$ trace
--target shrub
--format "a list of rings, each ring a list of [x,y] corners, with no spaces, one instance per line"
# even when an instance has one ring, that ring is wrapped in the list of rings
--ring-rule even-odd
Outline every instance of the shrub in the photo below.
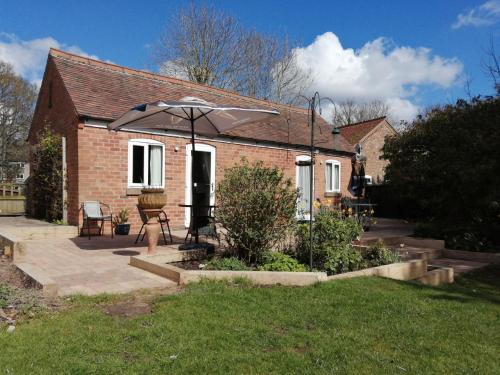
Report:
[[[262,162],[258,162],[251,165],[244,158],[241,164],[225,170],[224,180],[218,185],[216,218],[226,231],[225,236],[230,251],[240,259],[246,260],[247,264],[261,261],[263,253],[285,239],[293,226],[295,221],[297,193],[290,179],[285,179],[282,169],[264,167]]]
[[[306,267],[291,256],[277,251],[269,251],[264,254],[262,258],[262,265],[258,269],[261,271],[268,271],[291,272],[306,272]]]
[[[250,269],[244,262],[234,257],[230,257],[228,258],[221,258],[213,259],[207,262],[204,268],[206,270],[225,270],[244,271]]]
[[[379,240],[373,246],[369,247],[364,256],[364,257],[367,262],[369,266],[374,267],[398,262],[400,259],[398,254],[393,252],[385,246],[383,242]]]
[[[459,100],[456,104],[434,108],[398,134],[387,139],[383,148],[383,158],[389,161],[384,179],[389,186],[390,202],[401,207],[407,207],[411,210],[404,210],[409,218],[443,223],[438,233],[447,242],[447,246],[460,247],[465,250],[486,249],[492,245],[500,249],[500,238],[497,234],[500,227],[500,173],[500,159],[497,152],[491,151],[500,149],[500,97],[475,98],[470,101]],[[378,200],[379,206],[384,203]]]
[[[353,271],[364,268],[365,263],[361,253],[350,245],[341,244],[337,245],[330,244],[329,246],[326,246],[326,255],[323,267],[329,274],[336,274]]]
[[[62,145],[61,137],[49,130],[45,130],[43,133],[39,134],[39,143],[32,149],[31,166],[31,175],[27,181],[27,189],[26,193],[27,197],[27,214],[33,217],[51,222],[62,219],[63,209],[62,193],[63,189],[62,166]]]
[[[322,210],[315,215],[313,226],[314,233],[313,242],[313,268],[324,269],[324,265],[334,249],[344,246],[349,247],[353,240],[357,239],[360,235],[362,231],[360,224],[353,218],[343,218],[340,212],[328,210]],[[297,233],[297,245],[296,247],[297,257],[303,264],[309,264],[309,251],[310,247],[309,236],[309,224],[300,224]]]

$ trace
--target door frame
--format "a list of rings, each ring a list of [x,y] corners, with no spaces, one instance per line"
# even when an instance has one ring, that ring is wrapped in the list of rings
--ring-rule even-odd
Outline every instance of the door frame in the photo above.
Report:
[[[200,143],[196,143],[195,148],[196,151],[201,151],[210,153],[211,162],[210,185],[210,205],[215,205],[215,180],[216,172],[215,174],[216,162],[216,147],[209,145]],[[192,185],[191,180],[191,156],[192,144],[186,144],[186,157],[185,180],[185,204],[187,205],[191,204],[191,189]],[[187,229],[190,223],[190,208],[186,206],[185,211],[184,224]]]

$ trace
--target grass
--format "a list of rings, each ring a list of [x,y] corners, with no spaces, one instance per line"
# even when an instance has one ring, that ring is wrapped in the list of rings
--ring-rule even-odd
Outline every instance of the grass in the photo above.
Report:
[[[302,288],[273,287],[269,288],[254,287],[241,280],[236,284],[205,282],[189,287],[184,293],[155,298],[153,313],[133,318],[112,317],[103,313],[103,305],[117,302],[121,297],[74,298],[70,307],[59,313],[43,315],[19,326],[14,334],[0,333],[0,374],[149,374],[183,373],[218,374],[307,374],[311,373],[398,374],[444,373],[463,374],[500,374],[500,269],[490,268],[462,277],[455,284],[437,288],[378,278],[360,278],[324,283]]]

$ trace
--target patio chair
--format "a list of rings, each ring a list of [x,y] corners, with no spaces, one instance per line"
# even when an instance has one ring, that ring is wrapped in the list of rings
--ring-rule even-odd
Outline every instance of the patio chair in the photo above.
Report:
[[[86,227],[89,240],[91,238],[90,223],[91,221],[100,222],[99,231],[99,235],[102,235],[104,232],[104,222],[109,221],[110,223],[111,235],[114,239],[113,226],[113,215],[111,206],[102,202],[98,201],[86,201],[82,203],[81,208],[83,212],[83,221],[82,232],[85,225]],[[107,207],[108,214],[104,216],[103,207]]]
[[[195,217],[201,222],[206,221],[205,223],[201,225],[198,229],[198,234],[201,236],[205,236],[207,240],[209,237],[217,241],[220,246],[220,237],[217,231],[216,221],[215,216],[215,206],[208,206],[208,211],[205,217],[204,215]],[[195,225],[195,219],[196,218],[191,217],[190,225],[186,234],[184,242],[186,243],[189,236],[189,243],[192,243],[194,230],[193,225]]]
[[[168,242],[165,233],[164,228],[165,224],[167,226],[168,234],[169,234],[170,242],[173,243],[173,239],[171,233],[169,222],[170,221],[165,211],[163,210],[159,210],[158,215],[158,223],[160,224],[163,237],[166,245]],[[142,233],[141,243],[143,241],[147,231],[142,232],[145,226],[148,223],[149,217],[143,210],[138,207],[139,214],[142,222],[142,225],[134,243],[137,244]]]

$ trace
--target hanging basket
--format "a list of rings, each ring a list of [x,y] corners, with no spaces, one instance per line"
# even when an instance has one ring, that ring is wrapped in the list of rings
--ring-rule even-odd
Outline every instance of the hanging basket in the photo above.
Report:
[[[142,194],[138,196],[138,204],[139,208],[144,209],[161,209],[166,205],[167,201],[167,197],[164,193],[164,188],[145,188],[141,190]]]

